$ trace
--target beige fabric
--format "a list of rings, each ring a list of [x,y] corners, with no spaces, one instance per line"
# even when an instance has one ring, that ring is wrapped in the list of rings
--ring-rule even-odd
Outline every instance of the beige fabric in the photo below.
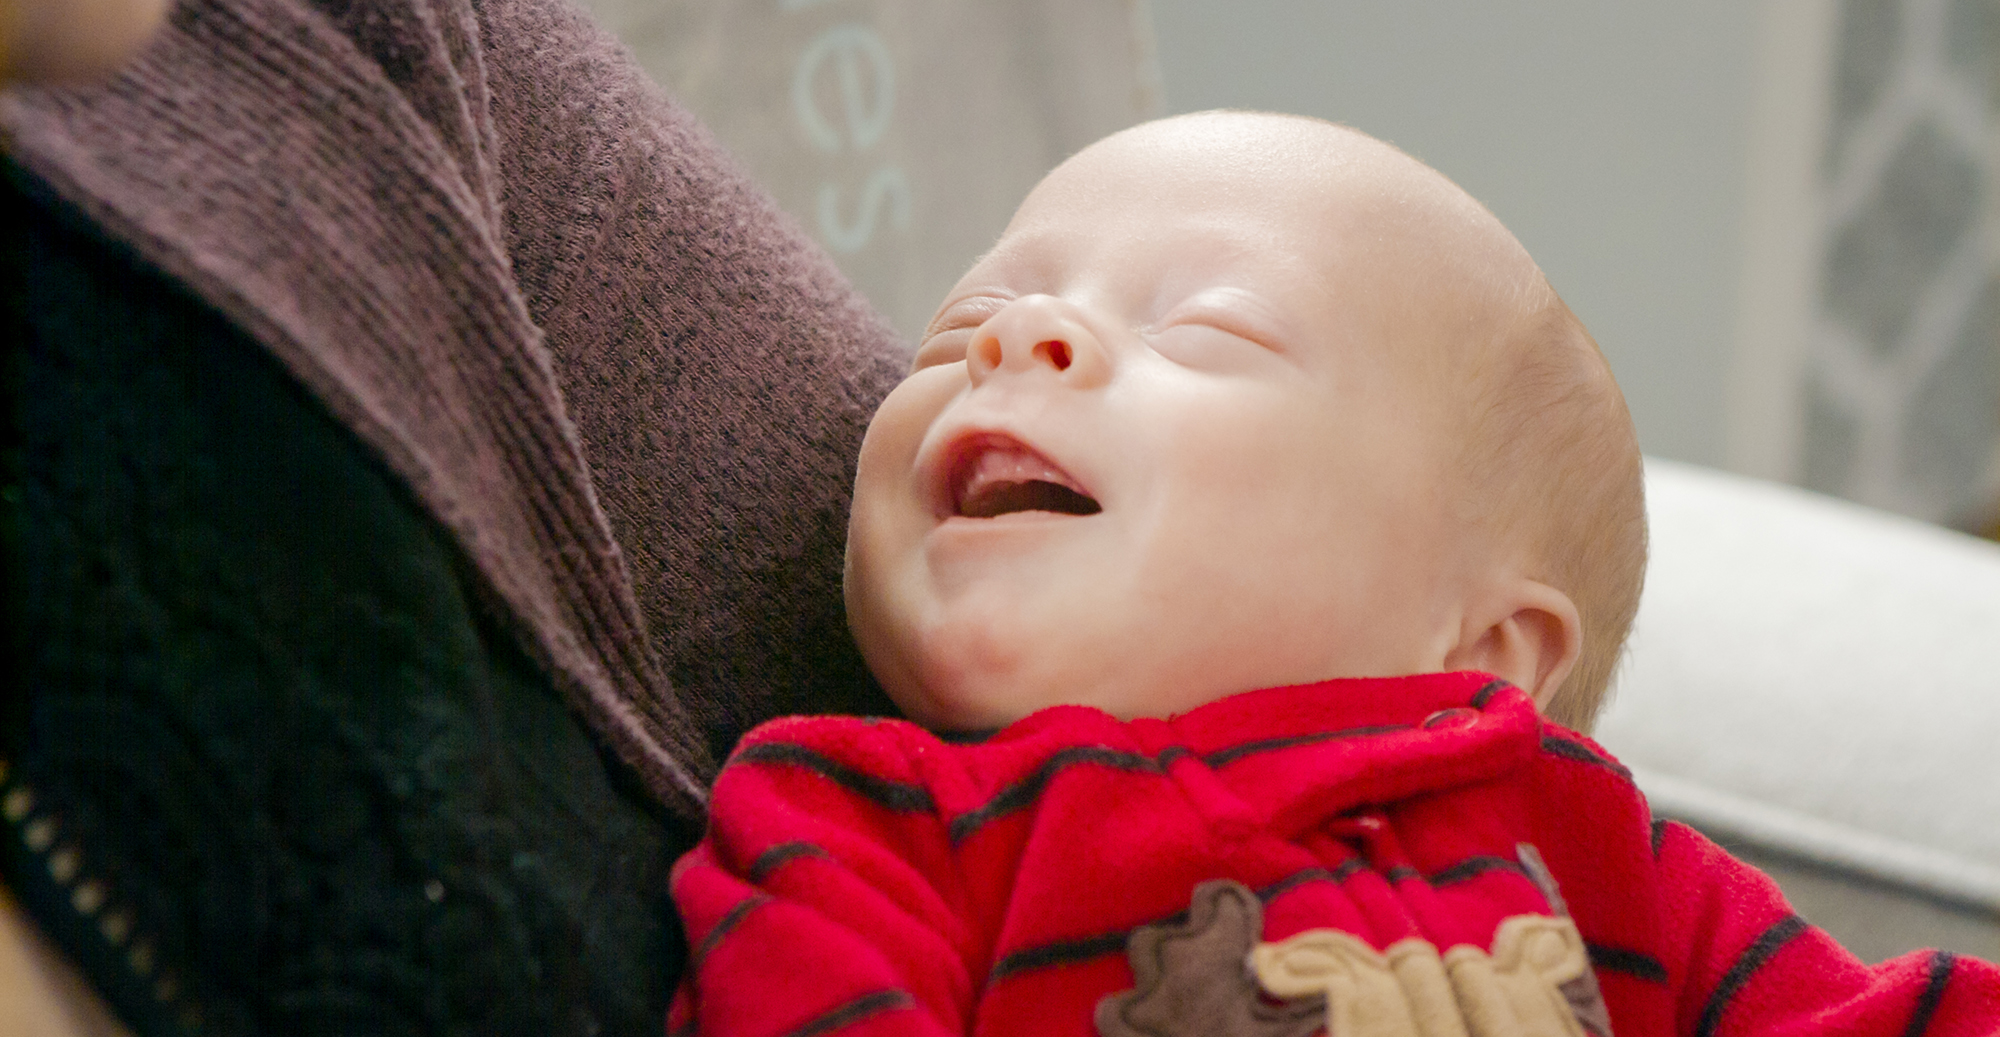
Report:
[[[995,238],[1026,191],[1055,163],[1094,139],[1162,111],[1144,0],[759,0],[584,0],[604,24],[623,38],[651,74],[701,117],[907,337],[915,338],[948,288]]]
[[[1250,953],[1251,968],[1267,992],[1284,999],[1319,994],[1327,998],[1327,1032],[1335,1037],[1586,1037],[1561,988],[1590,970],[1583,939],[1569,918],[1525,915],[1507,919],[1496,932],[1491,956],[1471,946],[1456,946],[1441,956],[1434,945],[1417,939],[1399,941],[1380,954],[1356,936],[1334,930],[1310,930],[1277,943],[1261,944]]]

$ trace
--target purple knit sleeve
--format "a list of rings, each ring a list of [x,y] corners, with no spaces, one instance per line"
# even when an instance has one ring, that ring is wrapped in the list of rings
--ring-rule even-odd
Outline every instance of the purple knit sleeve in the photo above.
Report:
[[[702,726],[717,760],[750,725],[784,712],[887,712],[847,636],[840,599],[842,555],[855,456],[869,415],[908,363],[903,345],[811,240],[725,155],[710,134],[641,73],[621,45],[566,2],[504,0],[481,7],[507,244],[524,298],[544,332],[571,418],[579,428],[600,501],[622,546],[640,609],[678,697]]]

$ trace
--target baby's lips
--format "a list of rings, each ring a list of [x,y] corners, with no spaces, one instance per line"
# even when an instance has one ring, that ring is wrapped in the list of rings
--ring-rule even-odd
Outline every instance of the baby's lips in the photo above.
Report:
[[[986,518],[1019,511],[1045,511],[1067,514],[1092,514],[1102,509],[1081,483],[1041,453],[1009,435],[988,432],[973,434],[953,446],[947,476],[946,495],[950,516]]]

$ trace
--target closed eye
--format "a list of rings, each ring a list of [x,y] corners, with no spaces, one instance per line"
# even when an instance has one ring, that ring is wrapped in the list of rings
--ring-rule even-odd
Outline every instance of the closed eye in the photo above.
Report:
[[[1238,330],[1208,322],[1188,322],[1175,324],[1152,331],[1148,337],[1154,351],[1168,360],[1181,365],[1201,369],[1230,370],[1254,364],[1276,352],[1275,348]]]
[[[1257,353],[1284,354],[1283,337],[1275,322],[1265,317],[1266,305],[1257,297],[1234,288],[1208,290],[1179,305],[1148,333],[1156,352],[1174,361],[1200,367],[1231,364],[1252,358]]]

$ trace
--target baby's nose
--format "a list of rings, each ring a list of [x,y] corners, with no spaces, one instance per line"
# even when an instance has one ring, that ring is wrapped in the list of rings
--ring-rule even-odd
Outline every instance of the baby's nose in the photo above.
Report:
[[[1107,372],[1107,359],[1103,346],[1071,304],[1050,295],[1029,295],[1013,301],[979,328],[968,351],[968,370],[976,385],[1000,370],[1015,373],[1048,372],[1062,377],[1067,381],[1095,382]]]

